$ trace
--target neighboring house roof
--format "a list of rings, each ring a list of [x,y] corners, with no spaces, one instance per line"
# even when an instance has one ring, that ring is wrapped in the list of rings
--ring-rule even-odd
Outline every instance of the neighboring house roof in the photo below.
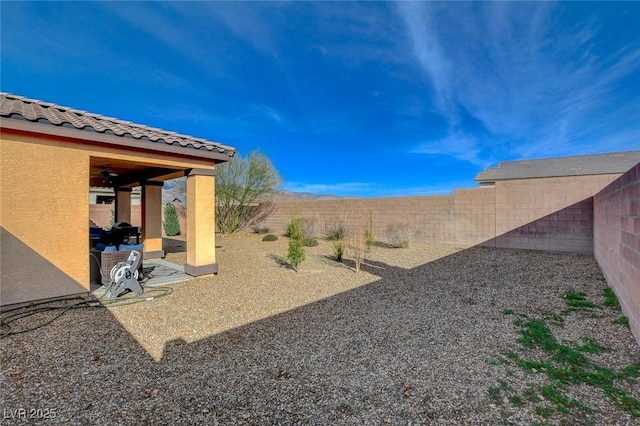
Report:
[[[475,180],[480,183],[488,183],[503,180],[531,178],[554,177],[624,173],[640,162],[640,151],[628,151],[612,153],[541,159],[500,162],[496,168],[488,168],[478,174]]]
[[[181,148],[181,152],[188,155],[204,156],[222,160],[226,160],[235,155],[235,149],[221,144],[190,136],[167,131],[113,118],[74,109],[10,94],[0,92],[0,116],[2,120],[2,127],[10,127],[8,119],[12,119],[14,126],[20,130],[24,130],[18,121],[27,122],[43,126],[37,130],[43,133],[51,133],[55,128],[62,137],[64,131],[84,131],[82,138],[93,141],[111,143],[110,137],[127,138],[147,144],[150,149],[164,150],[162,145],[172,147],[175,153],[175,148]],[[35,126],[30,126],[28,130],[33,130]],[[187,153],[184,149],[193,151]]]

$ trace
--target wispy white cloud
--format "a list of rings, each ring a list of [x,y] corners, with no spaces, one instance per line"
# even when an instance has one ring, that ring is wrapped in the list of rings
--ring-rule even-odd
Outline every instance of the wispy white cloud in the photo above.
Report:
[[[611,134],[616,133],[620,141],[629,139],[629,134],[635,134],[638,124],[628,117],[639,99],[626,96],[621,84],[628,77],[640,73],[640,52],[637,48],[638,39],[628,41],[628,45],[612,50],[602,46],[602,29],[596,15],[581,20],[569,14],[577,12],[567,4],[491,2],[455,4],[422,2],[418,3],[400,2],[398,6],[399,15],[404,21],[413,44],[413,54],[433,89],[434,104],[450,123],[448,140],[461,132],[466,133],[456,106],[461,107],[482,124],[489,133],[501,142],[499,155],[511,157],[549,156],[601,151],[600,141],[606,137],[609,146],[625,145],[611,140]],[[483,142],[482,155],[492,155],[491,143]],[[433,141],[429,146],[439,147],[441,141]]]
[[[143,3],[126,2],[124,3],[105,3],[104,6],[112,13],[135,28],[140,30],[156,39],[166,46],[176,50],[182,48],[183,53],[187,54],[192,50],[184,48],[193,38],[190,32],[181,30],[186,22],[177,22],[181,17],[176,14],[166,14],[166,6],[161,9],[151,8]]]
[[[220,17],[212,13],[205,3],[169,2],[160,3],[142,2],[107,2],[102,5],[111,13],[132,27],[154,39],[167,49],[204,74],[216,79],[231,81],[236,77],[228,66],[218,59],[227,55],[228,43],[218,43],[214,41],[230,34],[216,28],[221,24]]]
[[[275,13],[279,8],[269,7],[270,15],[270,20],[265,19],[264,15],[265,9],[264,5],[256,3],[233,2],[227,3],[221,8],[219,3],[202,3],[203,9],[198,13],[204,13],[227,27],[233,36],[249,45],[258,52],[268,55],[277,60],[279,56],[279,23],[274,21],[279,14]],[[191,9],[190,5],[187,9]]]
[[[280,113],[278,113],[273,107],[264,104],[254,103],[247,106],[247,112],[243,115],[242,119],[251,118],[255,118],[259,120],[265,120],[281,124],[284,120]]]
[[[413,46],[413,51],[429,80],[431,84],[435,104],[440,111],[448,115],[451,120],[455,118],[451,80],[452,65],[443,51],[438,35],[436,26],[432,18],[429,7],[426,3],[410,2],[398,2],[398,7],[400,14],[406,23]]]
[[[450,157],[482,167],[485,167],[491,164],[491,161],[481,158],[480,153],[481,153],[480,146],[478,139],[472,136],[461,134],[453,134],[443,139],[425,142],[413,148],[409,153],[417,154],[440,155]]]

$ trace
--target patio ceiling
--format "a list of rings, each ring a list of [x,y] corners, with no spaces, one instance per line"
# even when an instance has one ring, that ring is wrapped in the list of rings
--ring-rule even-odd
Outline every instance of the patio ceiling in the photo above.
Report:
[[[144,181],[153,181],[160,182],[184,176],[185,170],[181,169],[165,167],[161,165],[153,165],[109,158],[100,158],[92,157],[90,163],[90,186],[99,187],[113,187],[132,188],[138,186]],[[118,176],[111,176],[111,183],[105,183],[101,174],[106,169],[110,172]]]

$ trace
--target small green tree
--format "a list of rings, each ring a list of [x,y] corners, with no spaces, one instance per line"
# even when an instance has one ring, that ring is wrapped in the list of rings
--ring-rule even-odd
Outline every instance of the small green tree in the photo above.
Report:
[[[304,239],[303,224],[301,219],[297,217],[293,217],[286,227],[289,238],[287,258],[292,268],[297,272],[299,266],[306,257],[304,249]]]
[[[115,209],[111,209],[110,212],[110,221],[107,227],[103,228],[104,230],[108,231],[112,229],[115,224]]]
[[[167,236],[174,236],[180,234],[180,226],[178,214],[177,210],[173,204],[170,203],[165,206],[164,211],[164,222],[163,224],[164,230]]]
[[[373,220],[371,211],[369,211],[368,214],[368,219],[365,231],[365,249],[366,253],[370,253],[374,242],[373,225]]]
[[[345,230],[345,242],[341,239],[334,241],[334,257],[338,260],[340,260],[346,248],[350,249],[355,265],[355,273],[360,271],[362,262],[366,259],[367,255],[371,252],[371,248],[374,242],[373,227],[373,221],[371,212],[357,211],[353,210],[347,216],[347,224]]]
[[[231,233],[242,227],[250,226],[265,216],[273,205],[268,198],[270,194],[278,190],[281,184],[281,177],[269,159],[262,153],[253,150],[248,157],[241,158],[238,154],[231,161],[217,165],[216,188],[216,219],[219,230],[224,233]]]

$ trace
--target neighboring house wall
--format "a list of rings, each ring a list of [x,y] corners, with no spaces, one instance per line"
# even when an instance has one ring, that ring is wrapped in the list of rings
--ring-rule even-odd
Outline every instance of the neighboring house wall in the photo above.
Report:
[[[112,204],[91,204],[89,207],[89,217],[96,225],[102,228],[106,228],[110,225],[112,218],[112,212],[115,206]],[[187,227],[186,210],[185,206],[175,206],[178,213],[180,228],[180,235],[185,236]],[[141,215],[141,205],[131,205],[131,225],[140,227],[142,226]]]
[[[293,215],[316,218],[320,232],[330,229],[338,218],[343,217],[351,211],[368,211],[372,214],[375,238],[383,242],[386,238],[386,226],[392,223],[407,223],[411,229],[413,241],[453,244],[465,247],[476,245],[585,253],[593,253],[592,216],[589,201],[592,196],[617,178],[620,174],[605,175],[522,179],[498,181],[494,187],[458,190],[453,195],[412,197],[299,201],[276,203],[274,213],[260,224],[280,233]]]
[[[115,207],[115,204],[89,204],[89,217],[96,225],[102,228],[108,228],[112,219],[112,213]],[[141,214],[141,205],[131,205],[131,220],[130,224],[134,226],[142,227]]]
[[[115,193],[112,188],[90,187],[89,194],[89,204],[111,204],[115,203]],[[141,205],[141,191],[140,187],[132,189],[131,196],[131,205]],[[106,203],[99,202],[101,198],[110,200]]]
[[[608,282],[614,289],[621,304],[623,313],[629,318],[629,325],[636,338],[640,343],[640,163],[620,178],[594,196],[594,244],[595,256]]]

